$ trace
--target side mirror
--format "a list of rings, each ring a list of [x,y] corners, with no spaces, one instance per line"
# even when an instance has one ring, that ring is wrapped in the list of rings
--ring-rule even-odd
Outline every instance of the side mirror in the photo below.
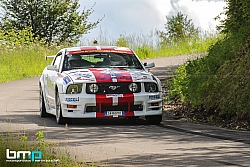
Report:
[[[47,67],[47,71],[48,70],[56,71],[57,69],[57,67],[53,65],[48,65]]]
[[[148,63],[144,63],[145,68],[147,68],[147,69],[155,67],[155,63],[154,62],[150,62]]]

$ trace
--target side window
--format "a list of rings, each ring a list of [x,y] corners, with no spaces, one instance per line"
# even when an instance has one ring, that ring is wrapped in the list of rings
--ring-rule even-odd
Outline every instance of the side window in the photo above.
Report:
[[[62,53],[58,53],[56,56],[54,61],[53,64],[57,69],[59,69],[62,55]]]

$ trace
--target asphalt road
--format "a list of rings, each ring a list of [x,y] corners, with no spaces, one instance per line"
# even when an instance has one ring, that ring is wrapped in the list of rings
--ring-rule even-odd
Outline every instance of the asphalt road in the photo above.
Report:
[[[123,120],[75,120],[72,125],[65,126],[57,124],[54,117],[44,118],[39,118],[39,103],[38,99],[39,95],[38,83],[39,77],[26,79],[2,84],[0,84],[0,129],[3,133],[14,132],[25,133],[33,137],[38,130],[42,130],[45,134],[48,141],[59,142],[59,146],[68,148],[73,158],[75,156],[88,162],[107,163],[106,166],[117,166],[122,167],[135,166],[139,167],[150,166],[227,166],[250,166],[250,154],[249,150],[250,144],[250,131],[235,131],[211,126],[195,124],[181,120],[174,120],[164,116],[163,120],[161,125],[147,125],[143,119],[136,122],[130,122]],[[174,75],[174,69],[180,64],[186,61],[190,56],[185,55],[181,56],[142,60],[148,62],[155,61],[156,67],[151,71],[159,76],[164,83],[164,78]]]

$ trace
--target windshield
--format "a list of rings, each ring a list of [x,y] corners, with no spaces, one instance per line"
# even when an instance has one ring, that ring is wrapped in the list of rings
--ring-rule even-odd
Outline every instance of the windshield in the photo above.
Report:
[[[107,52],[100,52],[96,53],[95,52],[91,53],[84,53],[78,54],[66,55],[65,59],[64,60],[64,70],[78,69],[91,68],[124,68],[139,69],[143,69],[142,65],[134,54],[119,53]]]

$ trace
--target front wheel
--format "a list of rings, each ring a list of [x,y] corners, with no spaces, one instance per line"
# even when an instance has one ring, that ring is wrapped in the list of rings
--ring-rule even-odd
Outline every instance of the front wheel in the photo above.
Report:
[[[148,123],[152,125],[157,125],[161,123],[162,119],[162,115],[154,115],[152,116],[147,116],[145,117]]]
[[[64,118],[62,115],[61,103],[60,101],[59,94],[57,91],[56,96],[56,121],[58,124],[62,124],[71,123],[71,119]]]
[[[40,113],[40,117],[48,117],[49,115],[46,111],[45,103],[44,100],[43,91],[41,87],[40,85],[40,87],[39,103]]]

